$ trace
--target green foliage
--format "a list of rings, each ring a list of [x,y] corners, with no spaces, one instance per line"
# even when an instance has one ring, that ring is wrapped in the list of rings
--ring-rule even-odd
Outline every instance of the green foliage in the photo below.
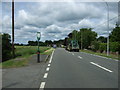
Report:
[[[38,53],[37,52],[38,47],[36,46],[16,46],[16,48],[15,52],[16,56],[29,56],[30,55]],[[40,53],[44,53],[43,52],[49,49],[49,47],[40,47]]]
[[[10,41],[11,41],[11,38],[9,34],[4,34],[6,33],[2,34],[2,61],[5,61],[12,58],[12,54],[11,53],[12,49]]]
[[[107,38],[106,38],[102,36],[100,36],[97,40],[102,43],[107,43]]]
[[[96,52],[98,50],[99,50],[100,43],[97,41],[92,41],[91,45],[91,49]]]
[[[96,40],[97,34],[96,32],[92,31],[92,29],[91,28],[87,29],[88,28],[84,28],[80,29],[80,30],[78,38],[79,37],[78,39],[80,43],[81,41],[83,45],[83,48],[87,48],[91,45],[92,41]],[[81,36],[81,37],[80,38],[80,36]],[[81,38],[82,38],[82,39],[81,40]]]
[[[110,42],[110,51],[115,52],[119,50],[120,44],[120,43],[116,42]]]
[[[116,24],[116,26],[113,30],[110,35],[110,41],[113,42],[120,42],[120,26]]]
[[[106,51],[107,45],[106,43],[100,43],[99,49],[101,53],[104,51]]]
[[[74,30],[72,30],[74,31],[70,33],[69,32],[68,37],[65,41],[66,43],[70,43],[68,42],[72,40],[77,40],[79,44],[79,46],[81,46],[81,42],[82,42],[83,48],[87,48],[91,45],[92,41],[96,40],[97,34],[96,32],[92,31],[92,29],[90,28],[84,28],[80,29],[80,31]]]

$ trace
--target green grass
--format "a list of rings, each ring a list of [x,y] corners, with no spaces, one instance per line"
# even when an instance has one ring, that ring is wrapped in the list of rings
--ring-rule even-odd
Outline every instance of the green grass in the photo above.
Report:
[[[106,53],[92,52],[94,51],[86,50],[81,50],[79,51],[84,52],[97,55],[109,58],[116,59],[120,60],[120,57],[116,55],[111,54],[110,53],[108,57],[106,54]]]
[[[15,46],[16,50],[15,49],[15,53],[17,57],[20,56],[21,57],[22,56],[23,57],[28,56],[34,54],[38,53],[37,52],[38,47],[36,46]],[[45,53],[43,52],[47,50],[51,48],[49,47],[40,47],[40,53],[42,53],[40,54]]]
[[[33,55],[36,54],[37,50],[38,47],[36,46],[15,46],[16,49],[15,50],[16,58],[6,61],[2,63],[0,63],[0,67],[5,68],[9,68],[20,67],[28,65],[29,58]],[[52,51],[53,50],[49,47],[40,47],[40,53],[43,54],[50,54]]]
[[[54,48],[52,48],[48,50],[43,53],[44,54],[49,55],[53,52]]]

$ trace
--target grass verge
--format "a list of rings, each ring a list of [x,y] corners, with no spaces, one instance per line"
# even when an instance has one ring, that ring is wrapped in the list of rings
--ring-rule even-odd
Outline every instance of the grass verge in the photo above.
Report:
[[[120,60],[120,57],[116,55],[111,54],[110,53],[108,57],[106,54],[107,53],[101,53],[95,52],[88,50],[81,50],[79,51],[84,52],[97,55],[109,58]]]
[[[37,50],[37,46],[15,46],[16,50],[15,48],[16,58],[10,60],[0,63],[0,67],[5,68],[14,68],[18,67],[27,66],[28,64],[29,59],[32,55],[36,54]],[[53,50],[49,47],[40,47],[40,53],[43,54],[50,54],[52,51]]]

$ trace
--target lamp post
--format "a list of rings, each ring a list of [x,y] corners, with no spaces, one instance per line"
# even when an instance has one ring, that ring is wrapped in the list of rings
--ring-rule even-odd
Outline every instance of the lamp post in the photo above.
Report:
[[[39,64],[40,60],[40,54],[39,45],[39,41],[41,37],[41,33],[39,32],[37,32],[37,38],[38,44],[37,57],[37,61]]]
[[[104,0],[106,4],[107,8],[107,25],[108,31],[107,44],[107,56],[109,56],[109,7],[108,3]]]

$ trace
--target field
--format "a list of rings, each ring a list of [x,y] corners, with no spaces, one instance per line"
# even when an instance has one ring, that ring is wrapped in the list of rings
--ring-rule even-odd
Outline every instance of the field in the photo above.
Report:
[[[15,51],[17,58],[18,56],[22,57],[31,56],[29,55],[36,54],[37,53],[38,47],[36,46],[15,46],[16,50]],[[45,51],[51,48],[49,47],[40,47],[40,53],[43,54],[44,52]]]
[[[2,63],[0,63],[0,67],[5,68],[10,68],[17,67],[26,66],[28,63],[30,57],[31,59],[31,56],[37,53],[37,51],[38,47],[36,46],[15,46],[16,50],[15,48],[15,54],[16,58],[6,61]],[[52,48],[48,47],[40,47],[40,54],[52,54],[50,53],[54,50]]]

